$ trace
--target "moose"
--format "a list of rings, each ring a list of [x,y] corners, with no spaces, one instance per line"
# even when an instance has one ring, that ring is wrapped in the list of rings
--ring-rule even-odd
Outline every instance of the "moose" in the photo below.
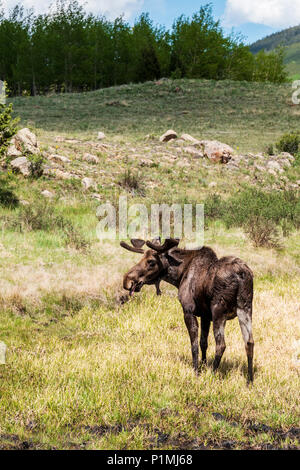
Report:
[[[254,344],[252,328],[253,274],[251,270],[241,259],[234,257],[224,257],[219,259],[214,251],[209,247],[193,250],[179,248],[179,239],[167,238],[162,245],[159,239],[148,241],[132,239],[130,245],[123,241],[119,244],[124,248],[132,252],[143,254],[142,259],[124,275],[123,286],[131,296],[142,289],[143,285],[156,285],[157,295],[161,293],[159,288],[160,282],[164,281],[178,288],[178,297],[183,309],[185,322],[190,338],[194,371],[198,374],[198,358],[199,354],[198,339],[198,333],[199,327],[197,317],[200,317],[201,325],[200,345],[202,354],[202,363],[206,365],[206,356],[210,326],[212,321],[216,347],[216,351],[212,370],[217,371],[226,347],[224,333],[226,321],[238,318],[245,346],[248,362],[248,384],[253,382],[253,360]],[[146,243],[147,250],[142,249]]]

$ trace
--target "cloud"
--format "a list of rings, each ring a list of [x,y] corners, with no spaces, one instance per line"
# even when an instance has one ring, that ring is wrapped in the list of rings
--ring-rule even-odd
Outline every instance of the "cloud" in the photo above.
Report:
[[[224,16],[224,22],[229,26],[237,26],[244,23],[252,23],[263,24],[272,27],[278,28],[282,27],[283,28],[300,24],[300,0],[227,0]]]
[[[126,19],[128,19],[142,8],[144,1],[145,0],[79,0],[79,3],[83,5],[86,10],[95,14],[104,14],[108,19],[113,19],[122,14],[124,14]],[[33,7],[36,13],[43,13],[47,11],[51,3],[55,3],[55,0],[47,0],[42,2],[39,0],[24,0],[20,2],[24,7],[26,9]],[[7,11],[15,6],[18,2],[18,0],[2,0],[3,7]]]

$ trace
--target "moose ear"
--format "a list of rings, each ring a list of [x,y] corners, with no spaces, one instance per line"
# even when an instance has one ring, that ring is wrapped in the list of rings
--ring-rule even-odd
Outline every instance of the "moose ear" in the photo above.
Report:
[[[174,264],[178,266],[178,265],[182,264],[183,260],[180,256],[179,251],[175,250],[170,250],[166,255],[166,256],[170,262],[171,261]]]
[[[133,246],[134,247],[140,249],[144,246],[145,242],[144,240],[136,239],[131,239],[131,243]]]

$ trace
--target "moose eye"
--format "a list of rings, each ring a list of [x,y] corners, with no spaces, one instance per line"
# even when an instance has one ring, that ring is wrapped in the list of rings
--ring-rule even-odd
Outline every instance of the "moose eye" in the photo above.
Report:
[[[154,260],[148,260],[147,263],[149,267],[154,267],[156,263]]]

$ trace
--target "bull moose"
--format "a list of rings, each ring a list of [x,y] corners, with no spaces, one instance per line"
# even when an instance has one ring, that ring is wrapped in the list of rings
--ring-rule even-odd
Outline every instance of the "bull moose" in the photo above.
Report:
[[[156,240],[144,242],[144,240],[132,239],[130,245],[122,241],[121,246],[130,251],[144,255],[141,260],[124,275],[123,286],[131,295],[140,291],[143,285],[156,285],[157,293],[160,294],[159,283],[163,280],[178,288],[178,297],[183,309],[185,322],[190,336],[193,364],[194,369],[198,374],[198,357],[199,353],[198,340],[198,316],[201,320],[201,333],[200,344],[202,355],[202,362],[206,364],[206,356],[211,320],[213,324],[213,329],[216,345],[216,352],[212,370],[217,370],[226,347],[224,333],[226,321],[238,318],[245,346],[248,362],[248,383],[253,381],[253,358],[254,344],[252,330],[253,272],[241,259],[234,257],[225,257],[218,259],[214,251],[209,246],[194,250],[180,249],[178,239],[169,238],[162,244]],[[149,249],[143,250],[145,244]]]

